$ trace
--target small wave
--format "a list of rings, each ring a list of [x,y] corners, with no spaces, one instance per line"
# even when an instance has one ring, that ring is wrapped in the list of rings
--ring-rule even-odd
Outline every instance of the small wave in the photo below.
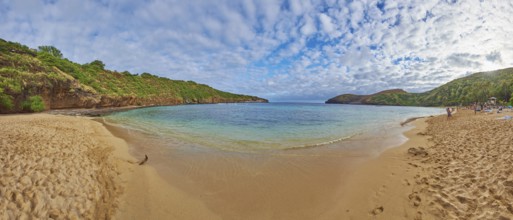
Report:
[[[328,141],[323,142],[314,144],[311,144],[300,146],[291,147],[283,149],[284,150],[292,150],[305,149],[317,147],[333,144],[339,142],[350,139],[359,134],[354,134],[352,135],[351,135]]]
[[[154,129],[153,130],[145,128],[146,127],[137,126],[132,123],[131,124],[126,122],[113,120],[103,117],[101,122],[107,125],[119,128],[124,130],[129,134],[131,134],[131,132],[135,132],[140,133],[146,135],[150,135],[155,136],[162,137],[165,135],[164,134]]]

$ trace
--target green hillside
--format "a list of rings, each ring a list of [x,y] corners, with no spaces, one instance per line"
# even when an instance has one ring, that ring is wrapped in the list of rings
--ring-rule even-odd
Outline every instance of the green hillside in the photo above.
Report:
[[[75,63],[63,57],[59,50],[51,46],[42,46],[37,49],[32,49],[18,43],[10,42],[0,39],[0,113],[40,111],[45,109],[114,107],[132,105],[167,105],[195,103],[242,102],[267,102],[267,100],[252,96],[234,94],[217,90],[207,85],[199,84],[192,81],[186,81],[174,80],[145,73],[139,75],[128,72],[117,72],[104,69],[105,65],[102,61],[96,60],[86,64]]]
[[[379,97],[384,97],[382,98],[388,97],[393,98],[397,97],[398,94],[403,94],[407,93],[407,92],[401,89],[390,89],[392,90],[387,90],[379,92],[374,94],[368,95],[343,94],[332,98],[325,102],[328,103],[349,104],[366,104],[371,101],[372,98]],[[385,102],[391,102],[394,100],[389,100]],[[378,101],[380,100],[375,100]]]
[[[432,90],[422,93],[390,92],[378,93],[370,95],[358,95],[346,94],[338,96],[326,101],[326,103],[340,103],[363,104],[388,105],[419,106],[435,106],[466,105],[476,102],[483,102],[487,101],[489,97],[496,97],[501,104],[505,104],[509,102],[513,102],[512,96],[513,90],[513,68],[509,68],[487,72],[479,72],[454,80]],[[351,97],[350,102],[347,102],[347,97]]]

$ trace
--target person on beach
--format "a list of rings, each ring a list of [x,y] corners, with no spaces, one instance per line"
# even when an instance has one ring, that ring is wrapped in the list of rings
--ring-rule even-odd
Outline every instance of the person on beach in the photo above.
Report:
[[[451,108],[448,107],[446,108],[448,120],[451,116],[452,118],[451,112]]]

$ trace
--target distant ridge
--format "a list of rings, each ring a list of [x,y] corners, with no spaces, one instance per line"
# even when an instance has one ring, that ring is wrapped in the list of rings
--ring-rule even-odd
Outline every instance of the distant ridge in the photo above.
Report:
[[[344,94],[331,98],[324,103],[329,103],[329,104],[333,103],[344,104],[366,104],[371,101],[371,98],[377,95],[384,94],[402,94],[407,93],[407,92],[401,89],[393,89],[389,90],[386,90],[376,93],[369,95],[364,95]]]
[[[82,108],[92,108],[136,106],[172,105],[197,103],[246,102],[268,102],[267,100],[254,96],[235,94],[218,90],[206,85],[190,81],[173,80],[146,73],[139,75],[125,71],[121,72],[106,70],[103,61],[96,60],[86,64],[77,64],[62,57],[62,53],[53,46],[42,46],[37,49],[31,49],[24,45],[0,39],[0,113],[35,112],[51,109]]]
[[[479,72],[449,82],[432,90],[421,93],[409,93],[401,89],[397,89],[387,90],[368,95],[343,94],[329,99],[324,103],[333,104],[358,104],[381,105],[414,106],[433,106],[464,105],[470,104],[476,102],[485,102],[491,97],[496,97],[498,101],[504,104],[513,102],[512,96],[513,90],[513,68],[507,68],[498,70],[486,72]]]

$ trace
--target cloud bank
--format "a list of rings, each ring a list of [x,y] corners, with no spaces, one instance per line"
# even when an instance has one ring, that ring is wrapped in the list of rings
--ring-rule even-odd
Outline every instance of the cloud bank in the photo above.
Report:
[[[183,1],[153,0],[149,1],[105,0],[88,1],[74,0],[0,0],[0,38],[23,43],[35,48],[41,45],[54,45],[67,57],[75,62],[86,63],[96,59],[102,60],[109,69],[139,73],[146,72],[175,79],[192,80],[231,92],[258,95],[273,100],[323,100],[342,93],[371,93],[386,89],[401,88],[411,92],[425,91],[451,80],[473,72],[491,70],[513,66],[513,6],[513,2],[484,0],[452,1],[415,0],[409,1],[346,1],[328,0],[320,1],[298,0],[281,1],[271,0],[221,0],[217,1],[197,0]]]

